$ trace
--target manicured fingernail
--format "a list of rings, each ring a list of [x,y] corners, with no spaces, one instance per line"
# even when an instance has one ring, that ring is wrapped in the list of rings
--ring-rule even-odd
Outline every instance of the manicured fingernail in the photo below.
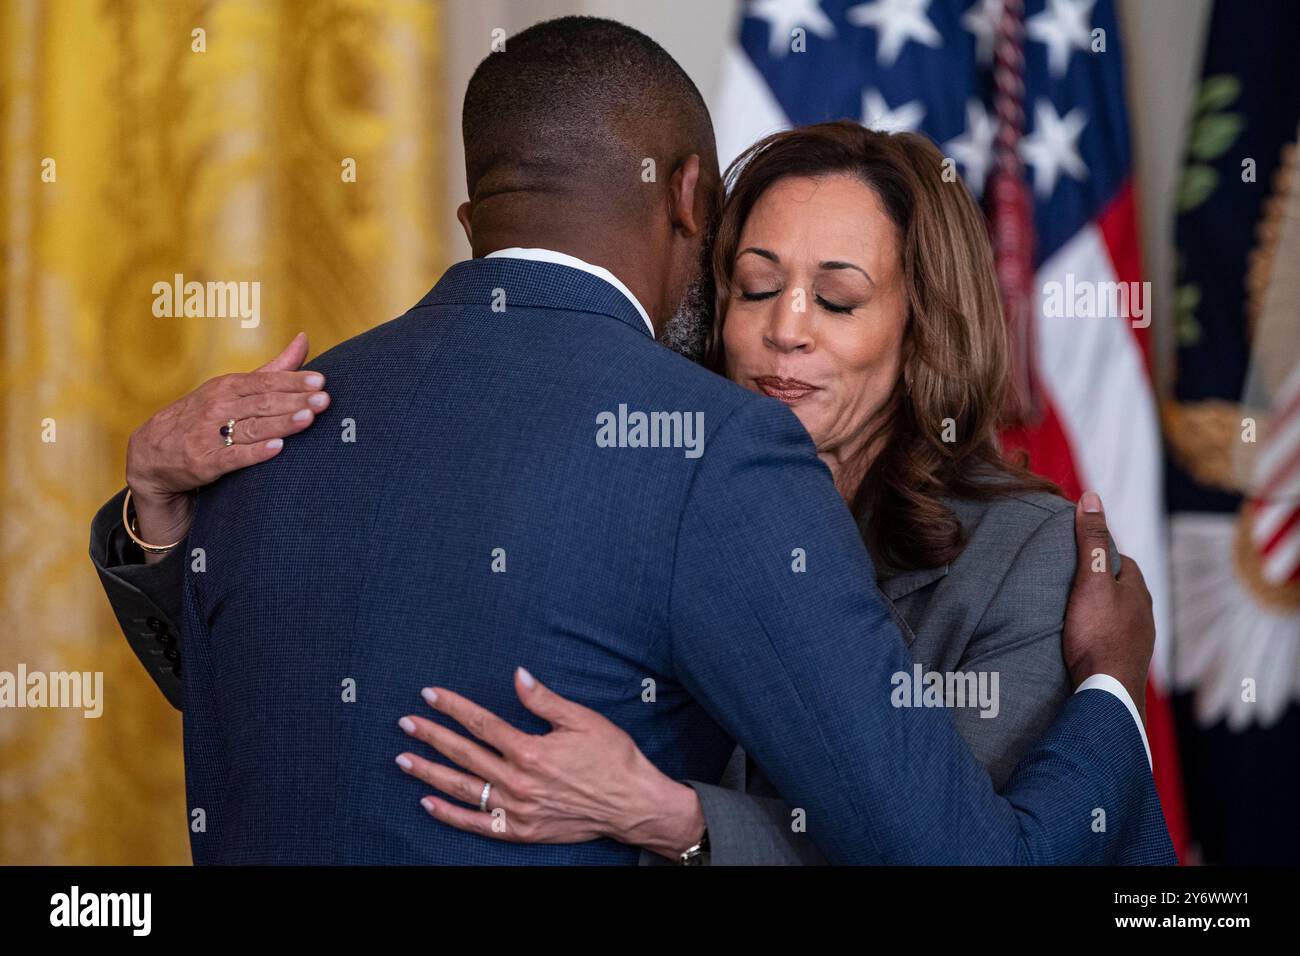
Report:
[[[399,720],[399,726],[405,733],[414,733],[416,729],[416,725],[412,719],[408,717],[404,717]]]
[[[421,695],[426,702],[432,706],[436,704],[437,698],[436,692],[431,688],[425,688],[421,690]]]
[[[532,689],[536,684],[535,678],[522,666],[517,668],[517,672],[521,683],[527,688]]]
[[[432,812],[434,807],[434,801],[430,797],[421,798],[420,804],[427,812]]]
[[[318,388],[322,386],[324,382],[323,376],[313,373],[305,377],[304,384],[309,388]]]
[[[301,422],[310,420],[314,413],[309,409],[301,409],[293,414],[292,420],[296,422]]]
[[[328,399],[326,394],[322,392],[311,395],[308,399],[308,404],[314,408],[323,408]]]
[[[1082,497],[1083,509],[1085,513],[1102,513],[1103,509],[1100,497],[1094,492],[1088,491]]]
[[[409,770],[413,767],[413,763],[410,759],[403,755],[399,755],[396,759],[396,763],[404,770]]]
[[[269,449],[280,449],[283,445],[283,439],[279,438],[268,440],[265,447]]]

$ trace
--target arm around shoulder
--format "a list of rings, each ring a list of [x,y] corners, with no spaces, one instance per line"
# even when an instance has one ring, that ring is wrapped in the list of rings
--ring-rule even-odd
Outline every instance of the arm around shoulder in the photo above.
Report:
[[[1117,863],[1124,838],[1096,842],[1080,838],[1100,800],[1113,804],[1112,829],[1128,829],[1128,811],[1141,807],[1134,793],[1151,779],[1138,743],[1138,765],[1113,752],[1113,734],[1138,735],[1120,701],[1092,690],[1076,696],[1013,774],[1005,797],[999,797],[944,710],[892,706],[892,674],[911,671],[912,661],[875,585],[874,570],[853,520],[801,426],[787,408],[757,399],[738,408],[715,432],[697,470],[680,522],[670,602],[671,651],[674,669],[687,690],[758,764],[790,806],[805,810],[808,836],[833,863]],[[1129,723],[1120,730],[1113,723],[1115,707]]]

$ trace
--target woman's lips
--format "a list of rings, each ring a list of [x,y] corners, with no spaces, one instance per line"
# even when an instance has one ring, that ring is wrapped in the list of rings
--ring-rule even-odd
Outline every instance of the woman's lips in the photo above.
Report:
[[[793,404],[815,391],[820,390],[815,386],[797,379],[770,376],[754,378],[755,385],[765,394],[788,404]]]

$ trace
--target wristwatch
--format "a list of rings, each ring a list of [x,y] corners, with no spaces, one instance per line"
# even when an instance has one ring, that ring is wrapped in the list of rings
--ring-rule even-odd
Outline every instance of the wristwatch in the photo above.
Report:
[[[679,854],[677,864],[683,866],[703,866],[710,851],[708,832],[706,827],[699,841]]]

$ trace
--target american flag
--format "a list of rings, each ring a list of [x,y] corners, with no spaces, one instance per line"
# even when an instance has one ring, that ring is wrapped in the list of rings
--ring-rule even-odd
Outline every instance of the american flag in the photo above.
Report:
[[[766,133],[796,125],[849,117],[881,131],[921,131],[937,143],[989,214],[1012,346],[1019,426],[1004,434],[1004,446],[1027,450],[1032,466],[1074,497],[1087,488],[1100,492],[1118,548],[1139,562],[1152,593],[1158,630],[1147,723],[1157,778],[1175,845],[1182,849],[1185,830],[1174,731],[1162,692],[1169,672],[1169,596],[1160,435],[1147,340],[1149,309],[1138,322],[1123,309],[1096,317],[1053,317],[1043,306],[1045,290],[1055,283],[1067,291],[1142,280],[1120,38],[1111,0],[749,0],[743,7],[738,42],[725,53],[721,99],[716,117],[720,157],[725,164]]]

